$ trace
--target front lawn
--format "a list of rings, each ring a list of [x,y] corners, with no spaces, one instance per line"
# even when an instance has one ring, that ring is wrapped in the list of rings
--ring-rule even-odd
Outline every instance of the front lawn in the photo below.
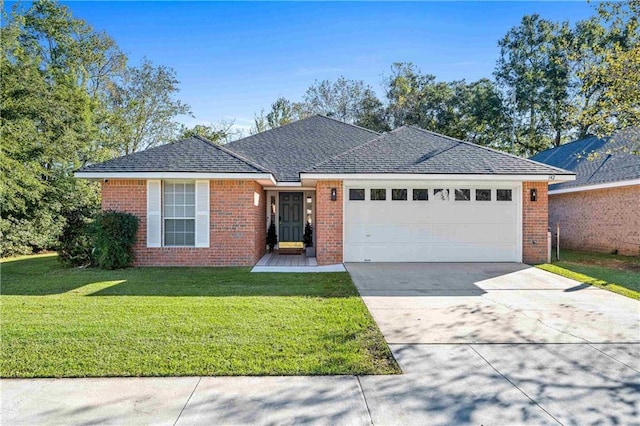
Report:
[[[377,374],[399,373],[399,369],[379,330],[359,296],[347,273],[303,274],[250,274],[248,268],[133,268],[116,271],[62,268],[54,255],[5,259],[1,265],[0,376],[5,377],[161,376],[194,375],[278,375]]]
[[[537,265],[538,268],[588,284],[609,290],[640,301],[640,258],[607,254],[590,253],[566,250],[561,250],[560,261],[555,261],[550,264]]]

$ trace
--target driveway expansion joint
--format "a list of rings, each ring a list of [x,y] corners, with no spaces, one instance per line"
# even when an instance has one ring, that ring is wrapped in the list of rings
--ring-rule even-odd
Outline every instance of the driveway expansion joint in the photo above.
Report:
[[[363,388],[360,380],[360,376],[355,376],[355,377],[357,381],[360,392],[363,398],[369,419],[370,424],[373,425],[373,421],[370,408]]]
[[[200,376],[197,382],[182,408],[175,421],[172,426],[176,426],[179,420],[196,390],[198,386],[202,380],[202,376],[201,378]]]
[[[509,383],[522,394],[530,401],[538,407],[550,417],[559,424],[565,426],[557,418],[550,413],[542,406],[535,400],[525,392],[515,383],[511,380],[494,366],[481,354],[477,351],[473,344],[468,344],[468,347],[472,350],[485,362],[498,374]]]

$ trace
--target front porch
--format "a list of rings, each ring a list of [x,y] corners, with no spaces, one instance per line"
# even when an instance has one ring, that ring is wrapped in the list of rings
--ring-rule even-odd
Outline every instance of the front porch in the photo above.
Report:
[[[274,252],[265,254],[252,269],[251,272],[312,272],[316,273],[321,272],[344,272],[346,270],[342,264],[318,266],[315,257],[306,257],[305,253],[292,255],[288,254],[280,254],[278,250],[274,250]]]

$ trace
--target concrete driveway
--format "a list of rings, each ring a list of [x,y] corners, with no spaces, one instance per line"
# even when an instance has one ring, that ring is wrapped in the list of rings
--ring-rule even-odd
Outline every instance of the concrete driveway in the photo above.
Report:
[[[347,264],[349,272],[405,373],[403,377],[360,377],[374,424],[391,424],[400,420],[433,424],[559,424],[640,424],[640,304],[636,301],[520,264]]]

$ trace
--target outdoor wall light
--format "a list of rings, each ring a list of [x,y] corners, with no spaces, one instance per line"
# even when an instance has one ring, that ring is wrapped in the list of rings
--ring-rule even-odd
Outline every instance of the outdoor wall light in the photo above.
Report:
[[[530,201],[534,202],[537,201],[537,189],[533,188],[534,189],[530,189]]]
[[[337,199],[337,189],[335,188],[331,188],[331,201],[336,201]]]

